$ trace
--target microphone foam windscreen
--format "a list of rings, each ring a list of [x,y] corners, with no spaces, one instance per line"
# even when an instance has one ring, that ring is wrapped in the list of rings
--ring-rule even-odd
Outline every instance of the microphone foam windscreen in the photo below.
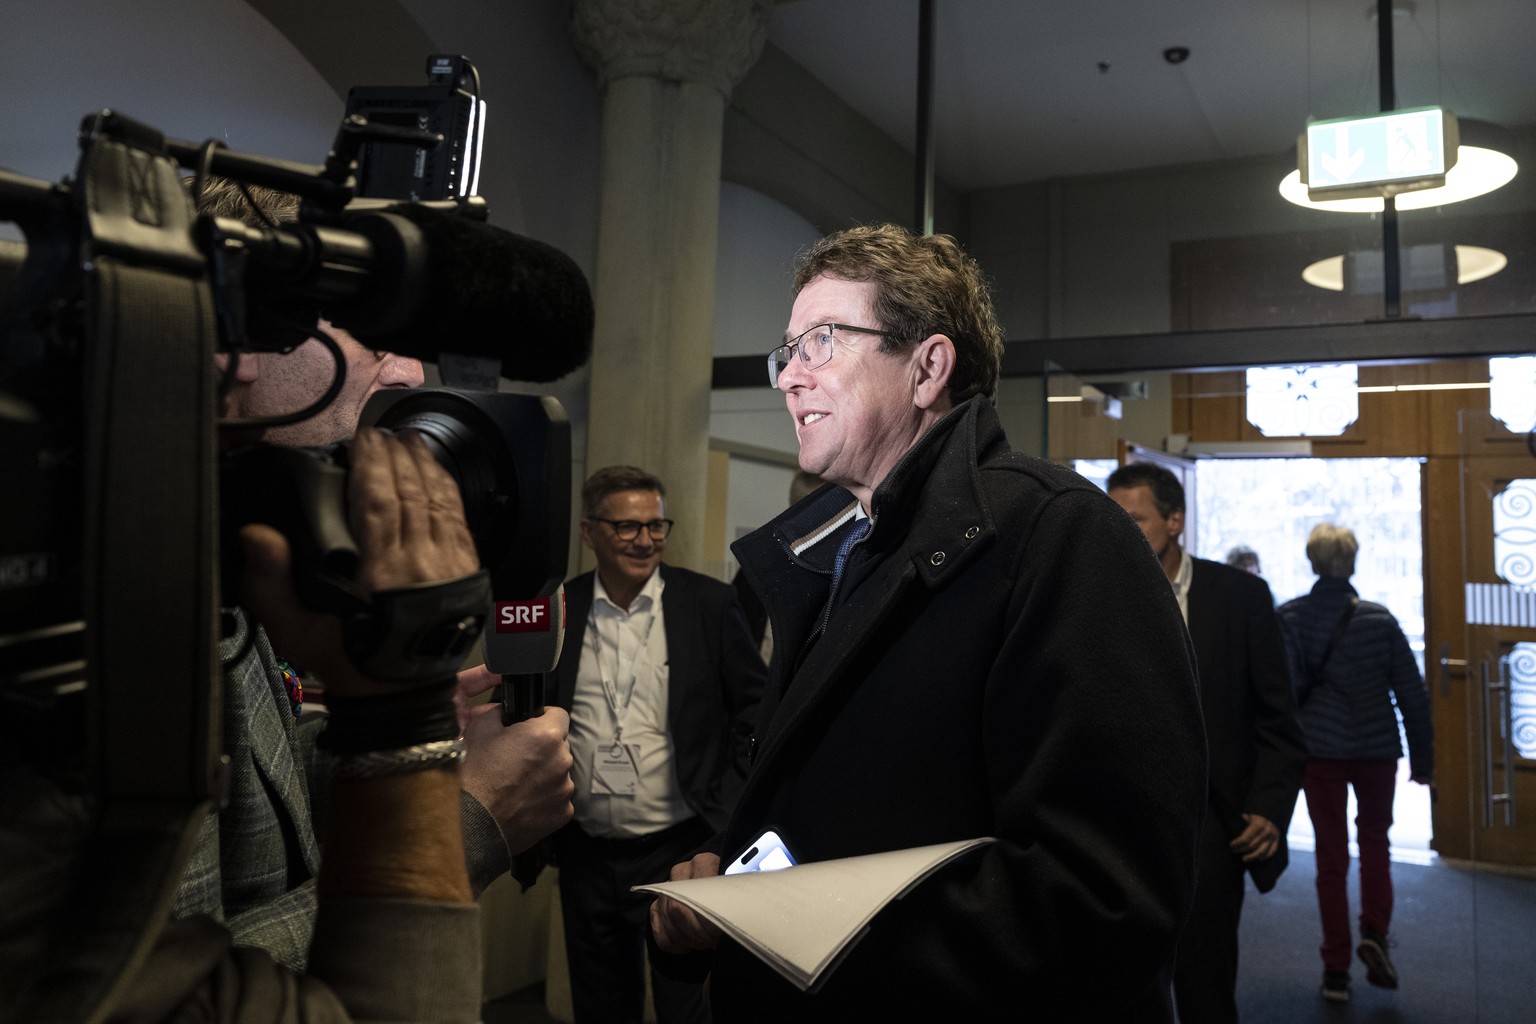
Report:
[[[551,245],[463,217],[419,206],[403,205],[388,211],[413,222],[422,233],[427,249],[427,289],[423,313],[436,322],[440,350],[501,359],[503,377],[529,382],[555,381],[586,363],[591,351],[594,320],[593,297],[583,272],[569,256]]]

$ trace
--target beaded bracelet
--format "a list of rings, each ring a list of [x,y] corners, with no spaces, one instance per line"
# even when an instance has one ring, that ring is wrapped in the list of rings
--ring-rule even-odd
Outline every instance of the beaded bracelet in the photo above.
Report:
[[[331,755],[331,778],[348,778],[353,779],[374,778],[455,764],[465,758],[465,744],[460,738],[418,744],[393,750],[376,750],[343,755]]]

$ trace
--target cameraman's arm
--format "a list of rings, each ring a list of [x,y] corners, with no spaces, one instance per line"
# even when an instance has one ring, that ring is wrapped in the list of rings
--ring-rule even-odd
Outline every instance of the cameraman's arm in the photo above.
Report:
[[[356,1019],[473,1021],[479,1018],[481,982],[477,912],[471,900],[458,815],[459,777],[456,762],[447,759],[430,767],[374,774],[346,771],[344,757],[332,778],[325,846],[318,888],[320,906],[309,974],[328,983]],[[479,568],[456,486],[418,439],[362,430],[353,444],[348,516],[361,553],[358,582],[370,593],[461,577]],[[453,678],[442,680],[439,690],[416,683],[388,684],[362,676],[345,655],[338,619],[304,610],[293,593],[286,542],[270,528],[246,528],[248,605],[267,626],[276,647],[326,680],[332,711],[330,732],[396,733],[391,713],[408,726],[425,701],[442,700],[452,720]],[[402,751],[380,750],[389,761]]]

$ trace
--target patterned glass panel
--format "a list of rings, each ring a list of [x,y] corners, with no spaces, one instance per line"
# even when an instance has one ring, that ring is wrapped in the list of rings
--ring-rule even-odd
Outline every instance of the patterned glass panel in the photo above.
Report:
[[[1466,583],[1464,590],[1468,625],[1509,626],[1536,629],[1536,590],[1510,586],[1505,584]]]
[[[1358,373],[1356,364],[1333,364],[1252,368],[1247,371],[1247,419],[1265,435],[1273,437],[1313,436],[1337,436],[1358,418]]]
[[[1518,587],[1527,588],[1536,583],[1536,480],[1518,479],[1512,481],[1493,501],[1493,515],[1495,571],[1502,579]]]
[[[1536,427],[1536,356],[1493,357],[1489,361],[1490,383],[1490,413],[1506,425],[1508,429],[1517,433],[1526,433]]]
[[[1513,745],[1522,758],[1536,758],[1536,644],[1522,642],[1514,645],[1506,659],[1506,673],[1513,725]]]

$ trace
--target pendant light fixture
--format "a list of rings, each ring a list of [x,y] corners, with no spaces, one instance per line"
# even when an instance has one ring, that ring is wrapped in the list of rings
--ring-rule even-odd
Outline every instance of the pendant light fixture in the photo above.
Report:
[[[1502,130],[1488,122],[1467,118],[1457,118],[1446,110],[1445,163],[1449,165],[1443,176],[1443,183],[1428,187],[1381,184],[1377,194],[1332,198],[1303,182],[1301,166],[1284,176],[1278,187],[1281,196],[1294,204],[1318,210],[1346,213],[1382,213],[1387,207],[1383,196],[1393,196],[1395,211],[1434,208],[1486,194],[1506,185],[1518,173],[1518,164],[1509,154]],[[1381,81],[1382,119],[1409,111],[1395,112],[1392,14],[1413,17],[1414,7],[1410,0],[1378,0],[1371,14],[1377,23],[1379,77]],[[1362,161],[1366,155],[1351,142],[1347,153],[1340,153],[1340,159]]]

